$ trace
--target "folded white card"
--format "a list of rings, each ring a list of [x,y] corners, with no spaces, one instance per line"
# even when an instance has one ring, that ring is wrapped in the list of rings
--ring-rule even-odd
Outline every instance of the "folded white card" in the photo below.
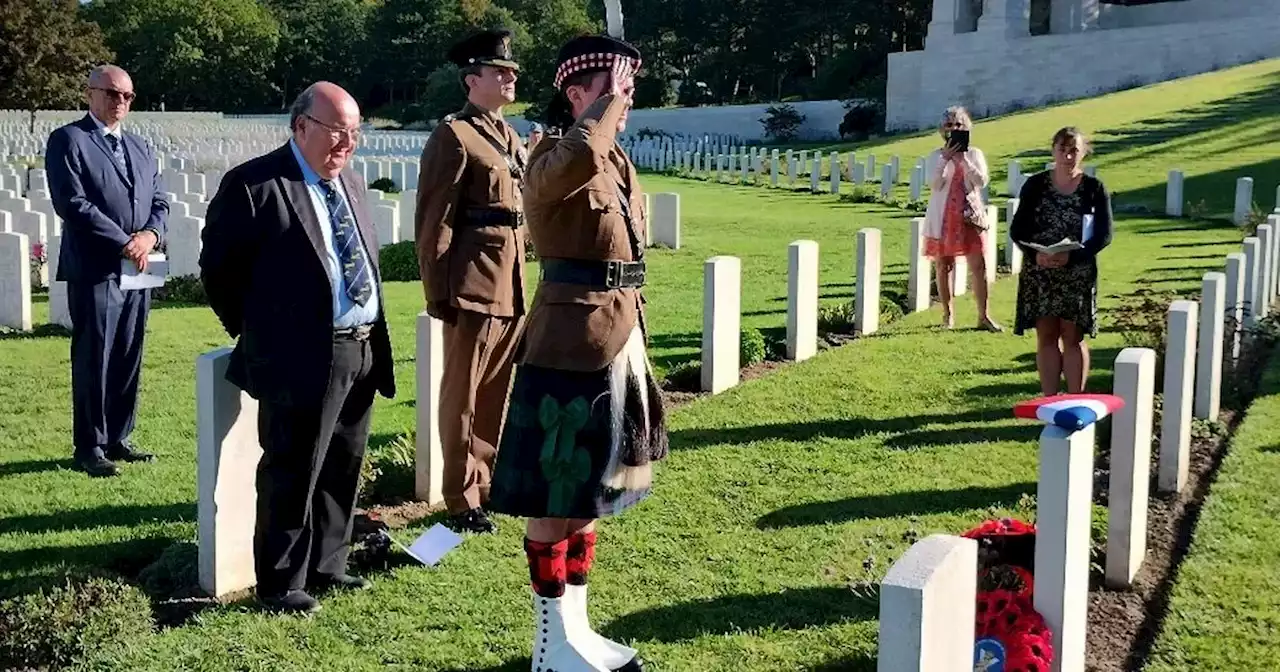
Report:
[[[1051,255],[1066,252],[1083,249],[1083,245],[1077,242],[1074,242],[1064,238],[1062,241],[1048,246],[1028,242],[1024,243],[1030,248],[1042,253]]]
[[[1082,229],[1082,234],[1081,238],[1082,242],[1088,242],[1094,237],[1094,214],[1083,214]]]
[[[121,290],[136,290],[156,288],[163,286],[168,273],[168,261],[165,254],[152,252],[147,259],[147,269],[141,272],[131,260],[124,258],[121,263],[120,284]]]
[[[463,542],[463,537],[441,524],[436,524],[425,532],[405,550],[412,556],[427,565],[434,566],[448,553]]]

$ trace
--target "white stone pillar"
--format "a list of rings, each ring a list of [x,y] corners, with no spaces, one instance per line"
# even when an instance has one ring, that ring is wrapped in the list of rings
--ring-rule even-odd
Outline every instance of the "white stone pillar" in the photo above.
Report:
[[[1156,358],[1155,350],[1142,348],[1125,348],[1115,360],[1113,393],[1124,400],[1124,406],[1112,415],[1111,438],[1106,577],[1107,586],[1117,589],[1128,588],[1145,559],[1153,416],[1153,404]]]
[[[1217,421],[1220,409],[1224,327],[1226,275],[1219,271],[1204,274],[1202,287],[1194,405],[1194,417]]]
[[[958,297],[967,294],[968,290],[969,269],[966,256],[959,256],[954,258],[953,270],[951,276],[953,297]]]
[[[869,335],[878,332],[880,309],[881,241],[881,230],[873,228],[865,228],[858,231],[857,236],[856,269],[855,327],[859,335]]]
[[[1273,212],[1280,213],[1280,186],[1277,186],[1276,193],[1276,197],[1275,206]]]
[[[1022,167],[1020,162],[1016,160],[1011,160],[1008,164],[1008,182],[1007,191],[1012,198],[1017,199],[1020,195],[1020,191],[1022,183]]]
[[[810,174],[811,186],[811,192],[815,194],[819,192],[819,188],[821,175],[821,157],[819,153],[815,153],[812,163]]]
[[[886,163],[882,166],[880,187],[881,197],[887,199],[891,197],[893,185],[893,170],[891,164]]]
[[[851,179],[854,185],[862,185],[866,180],[865,168],[863,164],[858,163],[853,166]]]
[[[830,157],[830,189],[832,194],[839,195],[840,191],[841,177],[842,170],[838,152],[831,152]]]
[[[911,219],[910,227],[908,292],[908,302],[909,312],[920,312],[928,309],[930,305],[930,278],[932,270],[931,262],[925,255],[924,244],[925,218],[920,217]]]
[[[1006,244],[1005,259],[1010,268],[1010,275],[1019,275],[1023,264],[1023,253],[1021,248],[1015,244],[1012,235],[1013,224],[1020,202],[1019,198],[1013,198],[1008,201],[1006,208]]]
[[[1244,270],[1245,266],[1245,258],[1243,253],[1227,254],[1225,292],[1226,310],[1224,320],[1225,338],[1224,347],[1229,349],[1233,364],[1240,354],[1241,334],[1244,316],[1245,284]]]
[[[788,156],[788,174],[789,186],[794,187],[797,180],[798,166],[798,159],[793,156]]]
[[[912,545],[890,568],[881,584],[878,640],[877,671],[882,672],[972,672],[976,614],[977,568],[977,544],[975,540],[949,535],[932,535]]]
[[[1237,226],[1243,224],[1251,211],[1253,202],[1253,194],[1254,180],[1250,177],[1242,177],[1237,180],[1234,209],[1233,221]]]
[[[998,257],[999,217],[999,207],[989,204],[986,208],[986,217],[990,229],[983,233],[985,272],[985,278],[989,286],[996,281]]]
[[[909,187],[910,193],[910,201],[914,203],[922,200],[922,195],[924,176],[924,171],[923,166],[919,165],[912,168]]]
[[[681,237],[680,233],[681,221],[680,195],[676,193],[658,193],[653,200],[653,230],[654,244],[665,246],[674,250],[680,249]]]
[[[196,360],[197,406],[196,413],[198,448],[197,480],[198,484],[198,574],[200,587],[211,596],[218,597],[252,587],[256,582],[254,562],[254,535],[257,509],[257,469],[262,453],[258,433],[258,402],[225,379],[231,348],[223,348],[202,355]]]
[[[1184,205],[1184,175],[1182,171],[1178,170],[1171,170],[1168,175],[1166,199],[1166,215],[1174,217],[1182,217]]]
[[[877,164],[875,154],[869,154],[866,161],[866,176],[872,177],[876,175],[876,168]]]
[[[896,185],[900,180],[900,157],[897,155],[892,155],[888,164],[891,166],[891,183]]]
[[[1246,237],[1242,243],[1245,260],[1244,271],[1245,295],[1245,323],[1250,326],[1256,325],[1260,319],[1259,308],[1261,302],[1259,293],[1260,285],[1260,265],[1261,259],[1259,241],[1257,237]]]
[[[1034,607],[1044,618],[1053,638],[1054,661],[1051,668],[1055,672],[1082,672],[1085,668],[1085,653],[1090,553],[1091,503],[1093,480],[1093,454],[1096,424],[1071,434],[1056,426],[1047,426],[1041,433],[1039,456],[1039,478],[1037,492],[1037,532],[1035,546],[1035,576]]]
[[[417,189],[410,189],[400,193],[398,200],[399,238],[400,242],[416,240],[416,225]]]
[[[1260,303],[1258,311],[1260,317],[1265,317],[1271,313],[1270,307],[1274,299],[1274,284],[1271,280],[1273,276],[1274,258],[1274,233],[1271,225],[1265,224],[1258,227],[1256,235],[1259,240],[1259,295]]]
[[[771,158],[771,186],[775,188],[779,187],[780,170],[779,159],[775,151],[774,155]]]
[[[645,192],[644,197],[645,237],[646,237],[645,243],[646,247],[652,247],[654,244],[654,225],[655,219],[652,204],[652,195]]]
[[[703,391],[715,394],[737,385],[740,377],[741,263],[737,257],[717,256],[706,260],[704,267],[704,286],[701,382]]]
[[[1272,302],[1274,302],[1278,294],[1280,294],[1280,215],[1269,215],[1267,219],[1267,225],[1271,227],[1272,234],[1272,262],[1271,266],[1272,274],[1272,278],[1270,286],[1272,289]]]
[[[1171,303],[1168,313],[1168,342],[1165,363],[1161,436],[1158,470],[1158,488],[1162,493],[1181,492],[1187,479],[1190,449],[1193,391],[1198,315],[1198,305],[1193,301],[1178,300]]]
[[[67,282],[56,280],[59,263],[61,236],[51,236],[48,245],[49,283],[49,323],[61,326],[69,330],[72,326],[70,315]]]
[[[415,367],[416,401],[415,498],[433,505],[442,502],[443,449],[439,431],[440,413],[441,383],[444,364],[444,346],[443,323],[424,311],[418,315],[416,326],[416,356]]]
[[[400,227],[399,216],[399,209],[397,205],[378,199],[371,202],[372,214],[374,219],[379,246],[383,247],[399,242],[399,231]]]
[[[200,218],[176,216],[169,219],[167,237],[167,253],[169,264],[169,275],[175,277],[200,275],[199,259],[202,245],[201,233],[204,225],[204,220]]]
[[[0,325],[23,331],[30,331],[32,327],[31,281],[30,258],[31,250],[29,238],[21,233],[0,232]]]
[[[787,331],[787,355],[790,360],[802,361],[817,354],[817,337],[819,282],[819,244],[810,240],[800,240],[790,244],[788,250],[788,307],[786,327]]]

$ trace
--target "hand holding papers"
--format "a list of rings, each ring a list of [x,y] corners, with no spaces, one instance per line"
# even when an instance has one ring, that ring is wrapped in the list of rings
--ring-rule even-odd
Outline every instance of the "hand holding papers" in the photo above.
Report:
[[[1083,249],[1083,245],[1077,242],[1071,241],[1065,238],[1063,240],[1048,246],[1027,242],[1023,243],[1028,247],[1039,252],[1046,254],[1051,255]]]
[[[168,272],[168,261],[165,254],[153,252],[147,256],[147,267],[145,271],[140,271],[133,261],[127,258],[121,260],[120,285],[122,291],[157,288],[163,286]]]

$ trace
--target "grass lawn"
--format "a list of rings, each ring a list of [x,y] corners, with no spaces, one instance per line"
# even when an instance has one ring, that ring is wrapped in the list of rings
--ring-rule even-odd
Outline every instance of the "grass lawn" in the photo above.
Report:
[[[936,532],[957,533],[994,513],[1027,513],[1023,496],[1035,494],[1037,427],[1010,419],[1012,403],[1037,394],[1032,337],[934,328],[941,315],[936,309],[893,323],[885,331],[677,410],[670,419],[674,454],[661,466],[654,498],[602,527],[591,614],[602,633],[638,646],[661,670],[874,670],[878,602],[861,587],[878,579],[915,538]],[[0,593],[20,592],[58,577],[67,567],[105,567],[133,576],[169,546],[195,540],[195,357],[227,342],[208,308],[158,306],[150,321],[137,441],[161,457],[155,465],[132,466],[117,480],[91,481],[71,471],[68,341],[58,336],[4,337],[0,342],[0,495]],[[501,518],[499,535],[470,539],[435,569],[405,566],[373,575],[376,591],[327,598],[325,611],[311,620],[263,616],[248,605],[223,606],[138,644],[124,660],[103,661],[102,668],[137,670],[527,670],[530,604],[519,520]],[[785,323],[786,244],[799,238],[819,241],[824,302],[851,298],[855,232],[864,226],[883,229],[885,286],[905,282],[908,212],[811,195],[644,176],[646,190],[682,193],[684,249],[651,251],[650,317],[653,359],[662,368],[696,356],[700,345],[703,260],[719,253],[743,258],[743,325],[777,330]],[[1127,218],[1101,261],[1102,295],[1126,294],[1143,285],[1183,294],[1196,294],[1203,272],[1220,270],[1242,235],[1220,223]],[[1220,114],[1216,129],[1195,131],[1258,144],[1206,158],[1203,144],[1171,141],[1146,147],[1152,164],[1097,158],[1109,181],[1164,183],[1149,165],[1182,165],[1188,172],[1188,193],[1200,199],[1193,176],[1206,159],[1226,183],[1254,169],[1256,147],[1280,148],[1257,140],[1257,129],[1280,121],[1219,110],[1221,99],[1248,99],[1280,73],[1280,61],[1169,85],[1182,93],[1183,116]],[[1154,110],[1134,111],[1136,91],[1115,95],[1113,105],[1092,101],[982,124],[978,133],[1017,148],[1038,147],[1065,118],[1139,135]],[[378,400],[371,443],[379,447],[413,427],[413,322],[423,300],[417,283],[391,283],[386,290],[401,392],[395,400]],[[1094,389],[1110,389],[1110,365],[1123,342],[1105,329],[1095,345]],[[1003,279],[994,292],[997,318],[1011,325],[1015,282]],[[976,322],[970,297],[959,300],[958,326]],[[1203,195],[1230,205],[1233,188]],[[36,306],[37,323],[48,315],[43,301]],[[400,533],[407,541],[421,526]]]
[[[1171,599],[1170,611],[1147,668],[1148,672],[1170,672],[1199,669],[1280,669],[1280,562],[1280,496],[1275,487],[1280,481],[1280,358],[1273,358],[1265,373],[1262,388],[1233,442],[1201,515],[1189,556],[1181,567]]]

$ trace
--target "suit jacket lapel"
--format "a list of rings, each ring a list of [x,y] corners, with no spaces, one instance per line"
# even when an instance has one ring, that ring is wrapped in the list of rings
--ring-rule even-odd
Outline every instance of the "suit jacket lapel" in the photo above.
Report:
[[[327,257],[324,240],[320,227],[322,213],[315,212],[309,189],[305,182],[301,171],[290,147],[286,145],[276,151],[281,170],[279,180],[281,188],[286,197],[286,201],[294,216],[301,225],[312,245],[320,261],[323,265]],[[327,220],[327,213],[323,213]]]
[[[83,120],[85,124],[85,129],[89,134],[97,146],[102,150],[110,164],[114,167],[121,178],[127,184],[131,184],[129,177],[116,160],[114,154],[106,141],[102,130],[98,128],[94,120],[87,115]]]
[[[125,154],[129,172],[129,182],[130,186],[138,184],[140,174],[141,174],[139,163],[140,152],[132,148],[133,143],[122,132],[122,147]]]

